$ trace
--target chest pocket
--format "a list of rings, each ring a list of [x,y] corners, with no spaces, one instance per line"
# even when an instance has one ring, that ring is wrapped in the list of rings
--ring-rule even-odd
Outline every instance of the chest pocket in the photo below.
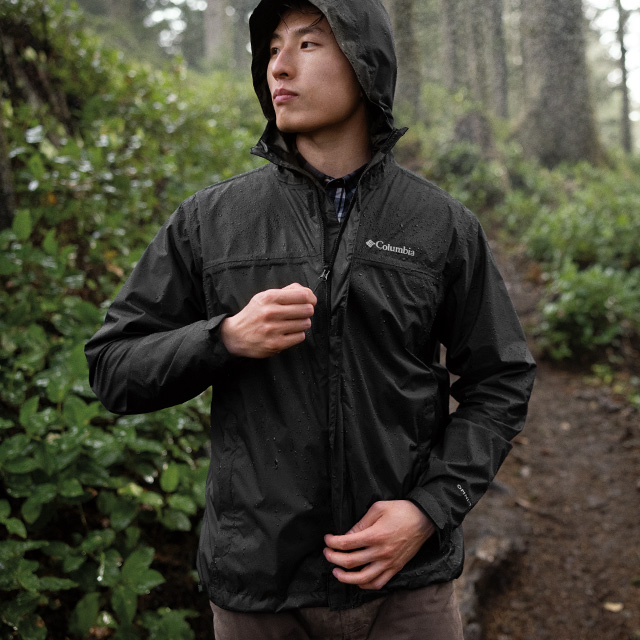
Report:
[[[351,273],[347,314],[352,329],[366,333],[377,342],[381,341],[388,349],[403,348],[420,357],[429,339],[431,330],[441,299],[440,279],[432,272],[422,267],[415,267],[399,260],[395,261],[374,260],[360,257],[354,260]]]
[[[209,317],[226,313],[232,315],[244,308],[255,294],[265,290],[283,288],[295,282],[312,289],[322,268],[319,258],[314,262],[307,256],[229,261],[205,265],[203,279]]]

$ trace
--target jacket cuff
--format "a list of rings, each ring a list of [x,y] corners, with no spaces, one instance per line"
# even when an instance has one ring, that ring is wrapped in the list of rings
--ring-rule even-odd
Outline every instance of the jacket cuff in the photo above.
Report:
[[[216,364],[216,368],[228,362],[233,360],[238,357],[230,353],[225,346],[220,334],[220,328],[223,320],[227,318],[229,314],[222,314],[209,319],[204,326],[204,330],[208,333],[208,337],[212,347],[212,359]]]
[[[447,518],[445,512],[437,501],[427,490],[422,487],[415,487],[408,495],[406,499],[410,501],[423,511],[440,532],[444,532],[447,525]]]

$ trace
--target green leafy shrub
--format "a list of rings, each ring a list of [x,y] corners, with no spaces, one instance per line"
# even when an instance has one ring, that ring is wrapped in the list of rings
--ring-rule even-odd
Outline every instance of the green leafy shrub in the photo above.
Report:
[[[496,211],[496,218],[507,232],[525,243],[529,255],[542,264],[547,273],[547,288],[541,307],[544,320],[538,330],[541,346],[554,359],[596,357],[619,358],[630,350],[621,348],[640,338],[638,298],[640,255],[640,177],[632,163],[621,163],[613,167],[595,167],[585,163],[560,167],[550,172],[517,160],[509,172],[520,187],[509,192]]]
[[[1,111],[14,176],[17,208],[12,227],[0,235],[0,637],[33,640],[92,637],[190,639],[202,624],[192,607],[197,591],[193,570],[208,464],[208,401],[203,396],[179,407],[143,416],[114,417],[101,406],[89,387],[83,346],[102,322],[105,307],[161,223],[186,196],[205,185],[258,165],[246,150],[258,139],[263,121],[249,87],[219,73],[203,78],[187,74],[178,64],[166,72],[128,63],[116,52],[106,50],[79,28],[77,13],[64,2],[25,1],[11,6],[3,20],[13,20],[25,37],[15,47],[21,65],[37,65],[56,95],[66,100],[70,116],[64,120],[50,103],[29,101],[4,87]]]
[[[557,264],[568,258],[585,267],[596,264],[627,269],[640,265],[640,193],[637,180],[629,180],[621,173],[581,167],[577,177],[578,183],[556,208],[542,207],[525,235],[525,240],[534,258],[548,263]]]
[[[563,359],[586,354],[593,355],[607,348],[619,346],[623,338],[640,338],[640,299],[637,294],[640,289],[640,269],[635,269],[631,272],[595,265],[580,271],[575,262],[567,262],[560,271],[554,273],[542,307],[543,321],[539,329],[541,336],[541,345],[554,359]]]
[[[479,212],[502,201],[505,195],[506,185],[506,174],[503,165],[498,162],[485,159],[477,146],[463,142],[443,144],[428,162],[424,170],[425,174],[439,186],[446,190],[474,211]]]

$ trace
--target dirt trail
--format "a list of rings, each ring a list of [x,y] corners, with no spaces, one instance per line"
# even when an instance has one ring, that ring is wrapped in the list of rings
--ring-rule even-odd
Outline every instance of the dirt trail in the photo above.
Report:
[[[463,581],[476,583],[463,595],[463,613],[470,624],[466,640],[640,640],[640,416],[605,390],[586,386],[583,374],[566,372],[541,361],[526,428],[496,478],[496,484],[465,522],[465,532],[469,540],[468,560]],[[501,269],[525,326],[535,322],[536,289],[521,276],[514,260],[500,259]]]

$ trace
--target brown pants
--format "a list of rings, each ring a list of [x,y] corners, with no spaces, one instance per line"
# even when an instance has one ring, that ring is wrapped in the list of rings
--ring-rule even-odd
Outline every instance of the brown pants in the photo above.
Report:
[[[331,611],[327,608],[306,608],[278,613],[242,613],[226,611],[211,603],[214,619],[214,640],[463,640],[462,627],[457,601],[452,582],[410,591],[402,591],[383,597],[352,610]]]

